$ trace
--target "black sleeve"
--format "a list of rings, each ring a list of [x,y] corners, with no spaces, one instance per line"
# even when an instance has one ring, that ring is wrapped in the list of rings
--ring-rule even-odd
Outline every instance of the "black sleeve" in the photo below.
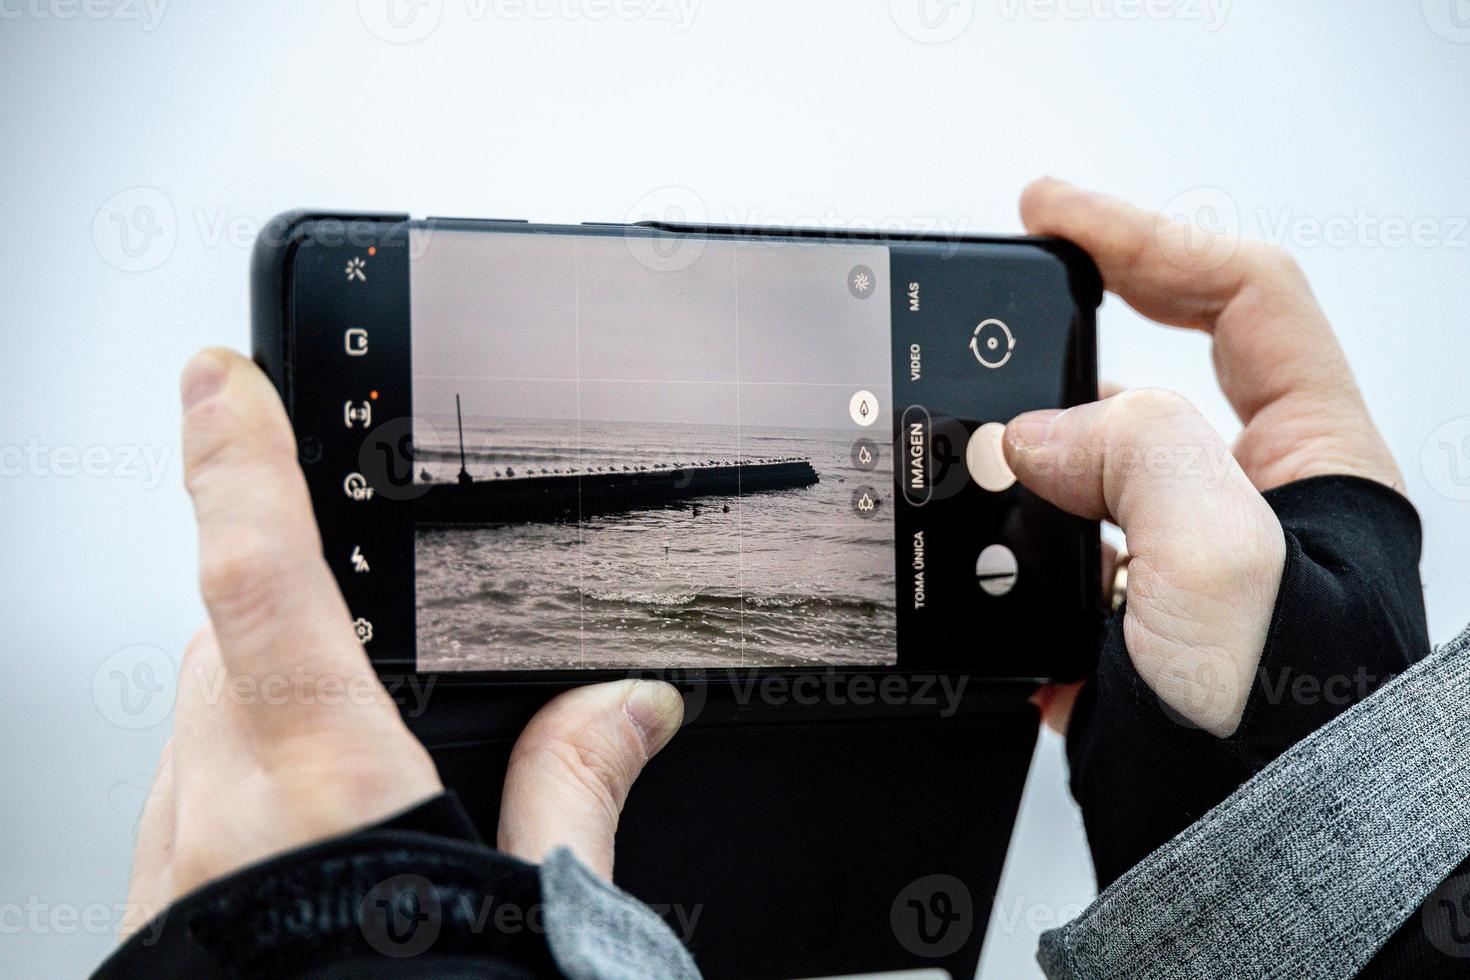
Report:
[[[1416,511],[1406,499],[1388,487],[1365,479],[1331,476],[1297,481],[1264,494],[1283,526],[1286,544],[1285,567],[1262,659],[1237,732],[1224,740],[1197,729],[1167,709],[1134,670],[1124,645],[1121,609],[1108,623],[1096,673],[1079,693],[1069,728],[1067,745],[1072,791],[1081,808],[1100,887],[1104,887],[1216,805],[1285,750],[1430,652],[1418,565],[1422,534]]]
[[[484,977],[508,980],[559,976],[537,917],[542,904],[537,868],[486,847],[453,792],[448,792],[368,829],[284,854],[244,869],[181,898],[127,940],[94,974],[94,980],[121,978],[350,977]]]

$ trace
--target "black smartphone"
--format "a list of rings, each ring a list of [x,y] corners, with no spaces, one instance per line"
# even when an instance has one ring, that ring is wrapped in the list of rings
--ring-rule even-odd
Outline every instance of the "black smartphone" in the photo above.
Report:
[[[999,450],[1003,423],[1023,410],[1073,405],[1096,398],[1095,318],[1101,280],[1085,253],[1060,240],[660,224],[554,226],[513,221],[293,212],[268,224],[252,256],[254,355],[279,388],[294,426],[325,549],[371,659],[386,672],[414,671],[478,682],[574,682],[637,671],[738,680],[771,673],[954,673],[1001,679],[1069,679],[1084,671],[1100,620],[1099,526],[1063,513],[1017,485]]]

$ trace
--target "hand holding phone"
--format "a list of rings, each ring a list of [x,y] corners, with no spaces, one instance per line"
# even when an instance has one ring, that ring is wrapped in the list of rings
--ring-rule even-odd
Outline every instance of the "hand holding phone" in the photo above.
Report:
[[[1029,488],[1071,513],[1117,521],[1128,535],[1130,553],[1125,630],[1129,655],[1142,678],[1184,719],[1222,736],[1238,725],[1267,636],[1282,574],[1282,527],[1261,492],[1317,475],[1357,475],[1403,492],[1403,479],[1354,382],[1344,353],[1298,266],[1285,252],[1254,242],[1199,237],[1198,229],[1053,179],[1030,185],[1020,206],[1028,231],[1073,239],[1097,260],[1108,288],[1142,313],[1164,324],[1203,330],[1213,335],[1215,364],[1222,387],[1245,428],[1232,448],[1180,394],[1157,389],[1126,392],[1060,416],[1044,412],[1021,416],[1007,429],[1006,456]],[[1044,691],[1040,700],[1052,726],[1065,732],[1076,688]]]
[[[190,642],[181,668],[172,738],[162,755],[139,824],[124,934],[144,928],[179,896],[268,857],[379,822],[437,795],[444,789],[428,753],[406,726],[355,637],[340,593],[324,562],[288,423],[274,389],[255,365],[231,351],[212,349],[195,356],[183,375],[185,473],[199,524],[201,588],[211,622]],[[568,691],[545,706],[522,732],[506,779],[498,835],[500,849],[534,863],[556,845],[568,846],[594,871],[610,879],[616,817],[636,775],[678,730],[683,706],[677,691],[659,682],[630,680]]]

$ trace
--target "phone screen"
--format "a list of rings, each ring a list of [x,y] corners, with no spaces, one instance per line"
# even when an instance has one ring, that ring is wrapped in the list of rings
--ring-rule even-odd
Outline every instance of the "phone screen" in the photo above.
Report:
[[[619,236],[509,233],[416,229],[409,247],[415,480],[420,487],[414,551],[418,667],[423,671],[718,666],[893,665],[897,658],[892,435],[893,346],[889,249],[886,245],[684,239],[666,242]]]
[[[337,226],[322,220],[290,255],[279,301],[268,290],[256,301],[262,350],[282,334],[270,318],[284,311],[289,360],[274,371],[293,419],[326,553],[370,657],[381,667],[560,684],[598,670],[946,671],[1009,679],[1075,676],[1092,646],[1099,604],[1097,524],[1061,512],[1016,484],[999,447],[1004,423],[1024,410],[1071,405],[1095,397],[1094,309],[1101,290],[1091,265],[1056,242],[1005,239],[963,240],[425,219]],[[270,262],[261,262],[262,283],[277,281]]]

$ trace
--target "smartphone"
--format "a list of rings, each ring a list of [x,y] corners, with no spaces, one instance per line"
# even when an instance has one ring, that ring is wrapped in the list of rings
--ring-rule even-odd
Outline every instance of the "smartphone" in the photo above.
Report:
[[[1067,679],[1086,669],[1100,621],[1099,526],[1055,509],[1017,484],[999,449],[1004,422],[1023,411],[1096,399],[1095,314],[1102,292],[1098,271],[1080,249],[1060,240],[642,223],[553,225],[514,221],[291,212],[266,226],[252,256],[253,353],[279,389],[292,420],[324,547],[366,650],[380,668],[484,683],[570,683],[639,671],[743,679],[774,673],[953,673],[1000,679]]]

